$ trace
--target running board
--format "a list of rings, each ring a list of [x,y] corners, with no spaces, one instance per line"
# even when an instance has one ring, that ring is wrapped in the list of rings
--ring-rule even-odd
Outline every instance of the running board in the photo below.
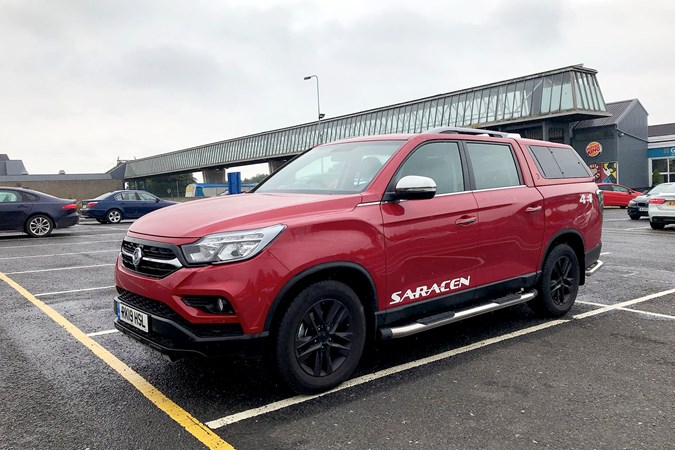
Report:
[[[588,267],[585,271],[585,275],[589,277],[595,274],[604,264],[602,261],[598,260],[595,263]]]
[[[405,337],[452,323],[497,310],[519,304],[527,302],[535,298],[537,294],[536,290],[528,292],[515,294],[499,298],[484,304],[463,310],[452,312],[447,312],[420,319],[410,324],[400,326],[381,328],[379,331],[380,338],[385,340]]]

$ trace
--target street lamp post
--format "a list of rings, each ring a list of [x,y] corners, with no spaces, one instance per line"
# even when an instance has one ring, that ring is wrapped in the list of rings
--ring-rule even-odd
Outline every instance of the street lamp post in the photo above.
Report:
[[[314,78],[316,79],[317,101],[317,106],[318,120],[320,121],[321,119],[325,117],[325,116],[326,115],[321,113],[320,102],[319,79],[317,75],[309,75],[311,76],[306,76],[305,75],[304,80],[311,80],[309,79]]]

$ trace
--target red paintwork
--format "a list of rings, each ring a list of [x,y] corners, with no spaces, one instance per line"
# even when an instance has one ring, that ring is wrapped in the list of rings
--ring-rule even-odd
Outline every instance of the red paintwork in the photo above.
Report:
[[[344,141],[395,139],[408,141],[390,158],[364,193],[348,195],[246,194],[195,201],[159,210],[136,221],[129,229],[130,236],[181,245],[218,232],[251,229],[280,224],[287,227],[267,249],[251,260],[196,268],[183,268],[163,279],[145,277],[129,271],[118,262],[116,269],[116,284],[132,292],[164,302],[192,323],[223,323],[239,321],[247,334],[261,332],[274,298],[292,278],[306,270],[323,263],[347,262],[359,265],[369,273],[375,284],[379,311],[448,294],[434,291],[422,297],[397,300],[407,291],[423,286],[453,286],[452,293],[539,272],[549,242],[562,230],[575,230],[583,236],[586,252],[601,243],[602,216],[593,179],[549,180],[540,175],[526,145],[542,143],[523,139],[489,138],[482,136],[421,134],[356,138]],[[429,140],[471,140],[509,143],[514,148],[524,185],[518,187],[440,195],[431,199],[380,203],[387,186],[399,166],[418,145]],[[235,309],[236,317],[215,316],[184,305],[180,296],[217,295],[226,297]],[[470,283],[449,282],[460,278],[469,279]],[[474,222],[462,225],[457,222],[474,218]],[[559,144],[547,143],[551,147],[566,147]]]
[[[642,195],[642,193],[631,189],[625,186],[612,183],[597,183],[598,187],[602,186],[613,187],[618,186],[621,190],[625,189],[628,192],[621,192],[610,190],[604,190],[604,202],[605,206],[614,206],[627,207],[630,200],[638,196]]]

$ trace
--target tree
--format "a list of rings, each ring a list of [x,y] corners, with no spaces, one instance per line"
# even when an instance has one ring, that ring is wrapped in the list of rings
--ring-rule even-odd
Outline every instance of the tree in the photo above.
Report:
[[[263,173],[259,173],[254,176],[249,178],[244,179],[243,182],[254,183],[258,183],[268,176],[268,174]]]
[[[152,177],[145,180],[145,190],[160,197],[181,197],[185,196],[185,189],[187,185],[196,181],[196,180],[191,173],[185,173],[183,174],[171,174]],[[141,187],[138,182],[137,186]]]

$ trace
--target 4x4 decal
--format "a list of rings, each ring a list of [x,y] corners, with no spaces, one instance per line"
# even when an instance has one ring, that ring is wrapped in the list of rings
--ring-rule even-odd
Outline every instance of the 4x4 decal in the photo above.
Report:
[[[417,299],[426,297],[433,293],[441,293],[459,289],[463,286],[470,286],[470,276],[466,277],[467,278],[461,277],[451,280],[447,280],[439,284],[434,283],[431,287],[423,286],[418,287],[413,290],[409,288],[403,295],[403,291],[399,291],[392,294],[390,304],[396,304],[402,302],[407,299]]]

